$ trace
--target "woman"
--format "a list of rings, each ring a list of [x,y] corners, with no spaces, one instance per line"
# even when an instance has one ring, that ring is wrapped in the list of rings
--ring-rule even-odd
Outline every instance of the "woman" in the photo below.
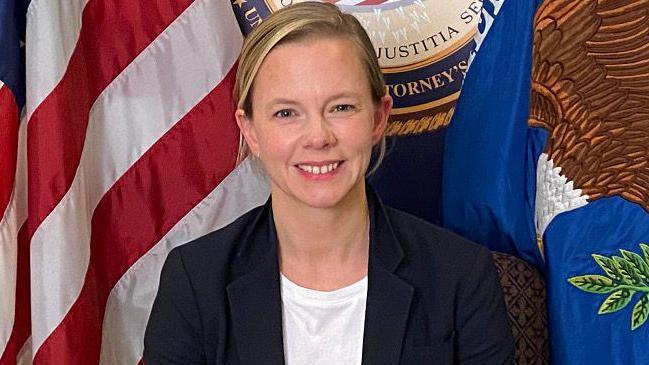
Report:
[[[513,345],[498,281],[489,251],[418,219],[383,205],[364,181],[374,146],[379,163],[384,146],[383,135],[392,106],[370,41],[358,21],[329,4],[301,3],[276,12],[256,28],[244,43],[235,88],[237,122],[245,140],[242,151],[249,151],[261,164],[271,180],[271,199],[263,206],[253,210],[226,227],[172,251],[165,264],[145,337],[145,360],[147,364],[500,364],[512,363]]]

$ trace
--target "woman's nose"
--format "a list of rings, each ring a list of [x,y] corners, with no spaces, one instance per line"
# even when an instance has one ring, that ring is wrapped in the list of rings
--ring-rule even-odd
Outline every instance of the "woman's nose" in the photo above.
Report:
[[[336,139],[335,134],[331,127],[325,118],[319,118],[319,119],[311,121],[309,125],[305,141],[305,147],[309,148],[318,149],[323,149],[328,148],[336,144]]]

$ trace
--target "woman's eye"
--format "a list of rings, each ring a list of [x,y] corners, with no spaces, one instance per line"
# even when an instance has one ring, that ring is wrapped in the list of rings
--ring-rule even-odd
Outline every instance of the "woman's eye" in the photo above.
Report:
[[[339,112],[343,112],[355,110],[353,105],[346,104],[342,104],[340,105],[336,105],[335,107],[335,111]]]
[[[279,111],[277,111],[274,115],[275,117],[282,118],[287,118],[293,116],[294,116],[294,112],[292,110],[288,109],[283,109]]]

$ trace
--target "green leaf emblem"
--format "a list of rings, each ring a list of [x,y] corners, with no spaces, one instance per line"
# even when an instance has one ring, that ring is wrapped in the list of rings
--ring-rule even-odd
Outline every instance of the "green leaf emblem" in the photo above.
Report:
[[[638,303],[634,307],[632,317],[631,329],[634,330],[645,323],[649,317],[649,292],[648,294],[644,294]]]
[[[637,285],[642,283],[642,280],[640,274],[634,267],[631,263],[622,257],[614,256],[613,259],[616,266],[618,270],[622,277],[622,281],[627,284],[632,285]]]
[[[611,279],[600,275],[585,275],[581,276],[573,277],[568,280],[570,283],[584,291],[595,293],[608,293],[616,289],[616,287]]]
[[[649,245],[648,245],[644,243],[640,243],[639,245],[642,251],[644,256],[645,261],[649,266]]]
[[[607,275],[615,280],[622,280],[622,277],[613,259],[604,256],[593,254],[592,256],[598,264],[605,272]]]
[[[624,250],[620,250],[625,260],[628,261],[633,268],[638,274],[644,283],[649,283],[649,266],[641,256],[633,252]]]
[[[598,314],[602,314],[611,313],[618,311],[624,308],[631,301],[632,295],[631,291],[627,289],[621,289],[612,293],[602,304],[599,309]]]
[[[616,312],[625,308],[633,301],[634,297],[641,297],[633,307],[631,318],[631,330],[635,330],[647,322],[649,318],[649,245],[640,242],[639,246],[643,256],[631,251],[620,249],[621,256],[606,256],[598,254],[591,255],[595,261],[607,276],[592,274],[576,276],[568,278],[568,282],[577,288],[583,291],[596,294],[609,294],[599,308],[598,314],[602,315]]]

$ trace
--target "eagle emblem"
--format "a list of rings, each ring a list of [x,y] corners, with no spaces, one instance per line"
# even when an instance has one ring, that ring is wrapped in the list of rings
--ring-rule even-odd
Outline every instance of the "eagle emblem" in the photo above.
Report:
[[[596,0],[546,0],[537,12],[535,19],[534,50],[532,64],[532,91],[528,126],[545,128],[549,133],[545,149],[539,158],[537,167],[536,224],[537,237],[541,237],[552,219],[559,213],[568,211],[605,197],[617,196],[638,205],[649,213],[649,0],[620,0],[616,1]]]

